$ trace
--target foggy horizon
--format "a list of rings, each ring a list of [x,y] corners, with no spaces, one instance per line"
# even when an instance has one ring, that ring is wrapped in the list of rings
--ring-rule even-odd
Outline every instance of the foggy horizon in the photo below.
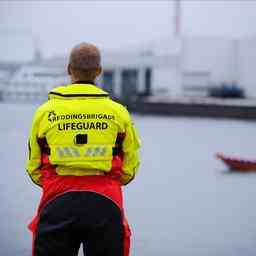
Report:
[[[108,50],[124,50],[142,45],[147,45],[156,42],[161,45],[161,41],[166,41],[174,36],[174,1],[124,1],[120,2],[114,1],[88,1],[84,2],[76,1],[38,1],[34,2],[30,1],[0,1],[0,37],[9,33],[9,37],[13,38],[17,38],[22,41],[22,35],[25,37],[33,37],[33,44],[41,48],[44,57],[49,57],[66,54],[73,46],[82,41],[87,41],[97,44],[101,49]],[[256,29],[253,25],[256,20],[256,2],[248,1],[194,1],[183,0],[181,3],[181,35],[185,36],[189,35],[212,36],[235,38],[256,35]],[[6,54],[6,43],[2,40],[0,51]],[[14,42],[9,48],[17,46]],[[11,45],[8,41],[7,45]]]

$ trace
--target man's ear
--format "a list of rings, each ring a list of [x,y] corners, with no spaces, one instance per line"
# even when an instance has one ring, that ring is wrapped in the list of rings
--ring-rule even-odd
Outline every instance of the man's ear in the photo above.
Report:
[[[68,64],[67,69],[68,76],[69,75],[71,75],[71,68],[70,64]]]
[[[97,68],[97,76],[100,76],[102,72],[102,67],[98,67],[100,68]]]

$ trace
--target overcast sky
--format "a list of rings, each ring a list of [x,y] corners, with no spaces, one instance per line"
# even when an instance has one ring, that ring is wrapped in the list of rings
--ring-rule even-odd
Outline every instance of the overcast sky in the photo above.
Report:
[[[173,35],[174,25],[173,19],[174,11],[174,1],[145,1],[136,1],[136,0],[124,1],[26,1],[21,0],[17,1],[11,0],[7,1],[0,2],[0,40],[7,37],[6,29],[9,30],[9,38],[15,35],[13,42],[18,42],[17,39],[24,31],[28,34],[32,34],[40,39],[40,45],[45,56],[49,56],[66,53],[74,44],[83,41],[89,41],[98,44],[101,48],[110,49],[124,48],[128,45],[134,45],[144,43],[148,41],[165,39]],[[250,0],[185,0],[181,1],[182,9],[182,21],[181,26],[182,34],[187,35],[215,35],[231,37],[237,37],[256,34],[256,1]],[[9,42],[7,47],[11,48]]]

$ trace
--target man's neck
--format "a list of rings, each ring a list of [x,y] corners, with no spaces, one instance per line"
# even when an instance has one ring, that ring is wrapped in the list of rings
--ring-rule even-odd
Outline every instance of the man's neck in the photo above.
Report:
[[[73,85],[74,84],[91,84],[96,85],[94,81],[92,80],[74,80],[76,81],[71,81]]]

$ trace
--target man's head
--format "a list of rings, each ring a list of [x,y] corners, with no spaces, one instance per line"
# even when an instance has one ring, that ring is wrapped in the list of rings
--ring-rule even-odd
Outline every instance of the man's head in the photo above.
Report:
[[[70,75],[71,79],[72,82],[83,81],[94,81],[96,77],[100,75],[102,69],[101,66],[101,58],[99,49],[94,45],[93,44],[85,43],[81,43],[73,48],[70,55],[69,59],[68,70],[68,74]]]

